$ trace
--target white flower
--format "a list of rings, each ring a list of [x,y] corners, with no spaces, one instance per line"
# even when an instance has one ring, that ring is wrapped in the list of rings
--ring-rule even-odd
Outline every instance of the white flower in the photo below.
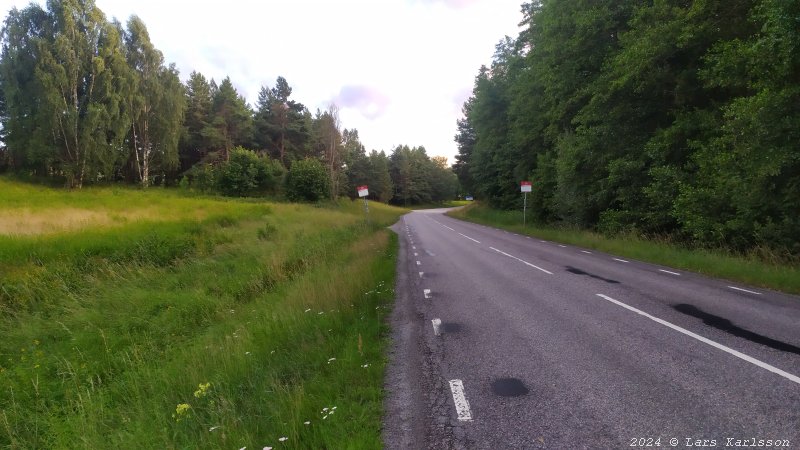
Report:
[[[329,358],[328,360],[329,362],[337,360],[336,359],[334,356],[333,358]]]
[[[252,353],[248,351],[249,352],[244,353],[247,355],[250,355]]]
[[[326,407],[321,411],[325,412],[329,410],[330,409]]]
[[[221,427],[219,426],[213,426],[211,427],[210,427],[208,431],[211,432]]]
[[[246,447],[243,447],[238,450],[246,450]]]
[[[304,312],[306,313],[311,311],[310,307],[308,310],[307,308]]]
[[[265,446],[264,448],[263,446],[263,450],[273,450],[273,447],[269,446]]]
[[[310,425],[311,422],[310,421],[306,421],[305,420],[304,425]]]
[[[288,437],[281,437],[278,439],[280,442],[284,442],[289,439],[288,438]]]

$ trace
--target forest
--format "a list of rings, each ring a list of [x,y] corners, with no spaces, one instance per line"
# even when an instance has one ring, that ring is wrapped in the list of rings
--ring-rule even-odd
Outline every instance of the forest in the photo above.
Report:
[[[668,239],[694,246],[722,248],[740,252],[765,251],[796,262],[800,254],[800,4],[793,0],[573,0],[550,0],[524,3],[520,35],[500,41],[490,67],[480,67],[471,97],[463,104],[464,118],[458,121],[456,171],[463,188],[497,208],[521,210],[520,180],[534,182],[528,205],[537,223],[591,229],[612,234],[627,233]]]
[[[155,47],[142,20],[134,15],[124,24],[107,18],[92,0],[48,0],[45,7],[32,3],[23,9],[11,9],[2,28],[0,63],[0,170],[73,188],[119,182],[143,186],[176,185],[205,192],[234,196],[269,195],[307,202],[356,195],[355,186],[370,185],[370,199],[404,205],[437,202],[455,198],[458,180],[445,159],[428,156],[425,147],[396,146],[390,153],[374,150],[367,153],[356,129],[343,129],[335,103],[314,113],[291,96],[293,90],[286,79],[278,76],[273,87],[262,86],[255,106],[249,105],[228,76],[219,83],[193,71],[183,83],[174,64],[167,64],[162,53]]]

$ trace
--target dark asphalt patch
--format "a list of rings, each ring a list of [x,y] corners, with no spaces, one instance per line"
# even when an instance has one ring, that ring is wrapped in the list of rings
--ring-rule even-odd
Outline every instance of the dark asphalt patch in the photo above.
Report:
[[[463,326],[461,324],[455,323],[442,323],[440,327],[440,331],[447,333],[453,333],[460,332],[463,330]]]
[[[613,284],[619,284],[619,281],[602,277],[594,274],[589,273],[577,268],[570,266],[565,266],[566,271],[575,274],[588,276],[592,278],[597,279]]]
[[[780,351],[797,354],[800,354],[800,347],[796,346],[764,336],[740,327],[734,324],[728,319],[705,312],[693,305],[687,304],[676,304],[671,306],[677,311],[682,313],[702,320],[704,324],[728,333],[734,336],[746,339],[752,342],[767,346]]]
[[[498,378],[493,381],[491,385],[493,392],[497,395],[505,397],[515,397],[529,394],[529,390],[522,381],[516,378]]]

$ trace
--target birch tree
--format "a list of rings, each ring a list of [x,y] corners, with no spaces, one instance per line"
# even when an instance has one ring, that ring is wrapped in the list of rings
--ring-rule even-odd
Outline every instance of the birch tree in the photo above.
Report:
[[[174,66],[168,68],[164,67],[162,54],[152,45],[145,24],[135,15],[128,20],[125,42],[127,61],[130,68],[131,93],[127,96],[129,112],[132,119],[128,139],[131,155],[130,159],[138,181],[145,188],[151,183],[151,174],[154,169],[164,171],[176,167],[178,162],[178,140],[186,104],[183,94],[183,89]]]

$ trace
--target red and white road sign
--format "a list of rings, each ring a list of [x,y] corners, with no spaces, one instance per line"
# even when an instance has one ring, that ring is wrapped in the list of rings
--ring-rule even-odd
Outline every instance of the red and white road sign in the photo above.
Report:
[[[368,190],[368,186],[364,185],[365,186],[361,186],[357,187],[357,189],[359,197],[367,197],[369,194]]]
[[[529,181],[522,181],[520,184],[521,188],[521,192],[532,192],[532,183]]]

